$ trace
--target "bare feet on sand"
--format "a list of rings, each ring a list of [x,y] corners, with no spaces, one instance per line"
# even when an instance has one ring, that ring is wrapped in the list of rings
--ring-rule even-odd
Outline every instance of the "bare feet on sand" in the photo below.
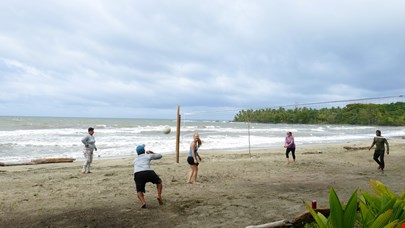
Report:
[[[87,174],[91,174],[93,172],[81,172],[82,175]]]
[[[163,205],[163,201],[161,197],[157,197],[157,199],[160,205]]]

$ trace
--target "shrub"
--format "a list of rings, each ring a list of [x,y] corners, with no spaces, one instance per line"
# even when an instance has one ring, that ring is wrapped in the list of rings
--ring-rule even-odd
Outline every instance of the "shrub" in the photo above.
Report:
[[[330,213],[328,218],[313,209],[306,203],[305,204],[318,226],[322,228],[327,228],[331,227],[338,228],[349,228],[354,226],[375,228],[384,227],[388,228],[393,227],[401,227],[401,224],[405,224],[405,188],[401,195],[396,195],[387,187],[379,181],[370,180],[370,184],[373,194],[360,190],[360,196],[358,196],[358,190],[354,191],[346,205],[342,205],[333,187],[330,190],[329,199],[330,209]]]

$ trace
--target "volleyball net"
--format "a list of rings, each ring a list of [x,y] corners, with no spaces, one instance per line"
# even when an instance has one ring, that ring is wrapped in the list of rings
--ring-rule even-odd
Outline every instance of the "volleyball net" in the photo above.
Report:
[[[338,108],[343,108],[351,104],[388,104],[405,101],[404,95],[395,95],[393,96],[374,97],[366,98],[362,98],[339,100],[323,101],[276,105],[267,107],[245,108],[240,108],[236,109],[232,108],[216,109],[197,111],[187,111],[187,107],[185,107],[185,112],[181,112],[179,105],[177,113],[176,145],[177,163],[178,161],[180,142],[187,138],[191,138],[193,133],[196,131],[214,132],[207,130],[207,127],[212,127],[213,124],[208,121],[204,124],[196,124],[194,120],[212,120],[212,116],[219,120],[213,120],[213,121],[220,124],[222,121],[227,122],[233,122],[236,116],[239,112],[248,111],[252,112],[260,110],[276,110],[283,109],[287,110],[298,109],[310,109],[314,110]],[[254,123],[260,122],[247,117],[247,119],[236,121],[241,124],[245,124],[246,148],[251,156],[251,148],[256,146],[255,143],[259,140],[255,140],[256,135],[251,135],[252,125],[255,125],[253,128],[258,128]],[[229,129],[229,132],[222,132],[224,136],[231,135],[234,129]],[[374,131],[373,127],[368,127],[370,133]],[[285,125],[292,124],[287,122],[286,121]],[[276,122],[269,122],[274,124]],[[180,133],[184,131],[185,134]],[[233,115],[232,119],[229,118]]]

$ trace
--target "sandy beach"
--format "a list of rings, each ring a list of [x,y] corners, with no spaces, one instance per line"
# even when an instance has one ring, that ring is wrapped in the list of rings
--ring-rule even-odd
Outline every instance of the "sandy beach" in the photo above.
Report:
[[[95,159],[92,165],[92,174],[80,175],[82,162],[18,166],[0,167],[0,227],[241,227],[266,223],[284,219],[291,220],[306,210],[303,201],[310,202],[315,199],[319,207],[328,207],[329,189],[332,185],[343,202],[347,200],[356,188],[369,191],[369,180],[374,179],[382,182],[398,194],[405,189],[405,139],[390,140],[390,154],[385,156],[386,168],[384,175],[377,170],[377,164],[372,160],[373,150],[345,150],[344,146],[363,147],[371,145],[371,140],[366,142],[356,143],[299,146],[296,151],[297,163],[287,165],[283,148],[251,151],[226,152],[205,151],[202,146],[200,153],[203,159],[199,169],[199,185],[186,184],[186,179],[189,169],[186,159],[187,153],[181,153],[180,164],[175,163],[175,155],[166,155],[160,160],[152,162],[152,167],[163,180],[163,195],[164,205],[159,205],[156,199],[156,190],[154,185],[148,183],[146,195],[147,209],[141,209],[136,194],[133,178],[133,157],[109,160]]]

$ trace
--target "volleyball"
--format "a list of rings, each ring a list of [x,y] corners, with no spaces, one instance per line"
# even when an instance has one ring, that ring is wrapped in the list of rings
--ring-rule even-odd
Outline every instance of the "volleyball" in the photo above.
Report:
[[[163,133],[165,134],[169,134],[171,132],[171,128],[167,126],[163,129]]]

